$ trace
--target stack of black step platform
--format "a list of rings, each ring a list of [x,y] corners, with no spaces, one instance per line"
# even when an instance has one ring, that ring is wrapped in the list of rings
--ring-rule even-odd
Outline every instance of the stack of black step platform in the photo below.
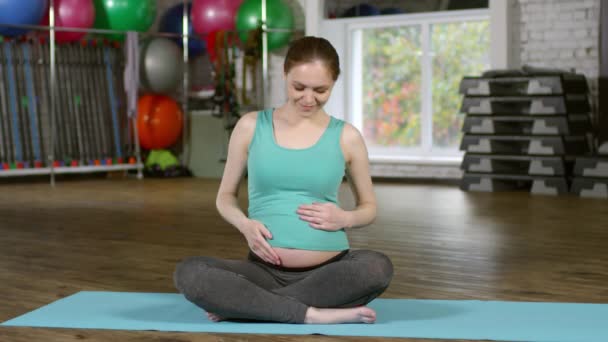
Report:
[[[585,157],[580,157],[576,158],[574,173],[575,177],[572,184],[571,191],[579,196],[584,197],[603,198],[608,199],[608,141],[599,147],[597,155]]]
[[[590,134],[592,130],[587,82],[583,75],[557,70],[525,67],[520,70],[488,71],[480,77],[465,77],[460,83],[460,92],[464,95],[461,111],[466,114],[463,130],[464,134],[460,147],[465,153],[462,165],[464,173],[461,185],[462,190],[475,191],[526,190],[536,194],[557,194],[568,193],[575,159],[591,152]]]

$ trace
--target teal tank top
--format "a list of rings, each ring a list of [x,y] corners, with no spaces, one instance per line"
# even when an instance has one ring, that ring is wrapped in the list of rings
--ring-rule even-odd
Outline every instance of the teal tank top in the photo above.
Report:
[[[330,116],[330,123],[318,141],[312,147],[301,149],[292,149],[279,146],[275,140],[272,119],[272,108],[258,112],[254,136],[249,146],[248,167],[249,218],[261,222],[269,229],[274,238],[267,241],[271,246],[278,247],[309,250],[336,251],[348,249],[349,243],[344,229],[330,232],[313,228],[307,222],[300,219],[296,211],[301,204],[323,203],[330,202],[337,205],[338,190],[345,172],[345,161],[340,145],[340,136],[345,122]]]

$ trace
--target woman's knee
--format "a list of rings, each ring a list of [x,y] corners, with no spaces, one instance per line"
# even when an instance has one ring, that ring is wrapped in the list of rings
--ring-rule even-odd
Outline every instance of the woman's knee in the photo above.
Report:
[[[375,287],[383,289],[389,286],[393,276],[393,265],[389,257],[380,252],[369,250],[360,250],[357,259],[361,260],[361,265],[364,265],[366,273],[369,275],[368,278],[373,283]]]
[[[177,289],[187,297],[191,297],[196,296],[196,292],[201,288],[205,272],[208,267],[208,257],[190,257],[185,259],[176,265],[174,273],[174,284]]]

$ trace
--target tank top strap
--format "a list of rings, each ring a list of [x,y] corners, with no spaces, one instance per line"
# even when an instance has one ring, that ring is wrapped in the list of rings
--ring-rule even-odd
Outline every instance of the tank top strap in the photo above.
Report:
[[[337,143],[339,147],[339,144],[342,133],[344,125],[344,121],[340,119],[330,116],[330,123],[327,128],[327,132],[325,132],[323,139],[326,144],[334,145]]]
[[[265,147],[272,142],[268,140],[272,138],[273,133],[271,120],[272,109],[266,109],[258,111],[256,120],[256,124],[253,138],[249,146],[250,150],[253,145],[261,144]]]
[[[264,135],[268,134],[269,130],[272,132],[272,109],[270,108],[271,109],[266,109],[258,111],[258,115],[256,123],[256,132],[259,128],[259,133]]]

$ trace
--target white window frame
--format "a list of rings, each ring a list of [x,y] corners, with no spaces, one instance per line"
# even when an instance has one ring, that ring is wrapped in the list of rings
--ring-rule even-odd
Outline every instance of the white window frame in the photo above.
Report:
[[[432,81],[432,64],[430,30],[431,25],[457,22],[476,21],[490,21],[490,14],[488,8],[478,10],[446,11],[383,17],[372,17],[353,23],[346,24],[347,46],[347,51],[346,55],[350,62],[348,71],[347,110],[349,115],[345,118],[361,131],[363,122],[361,97],[363,80],[361,66],[361,55],[355,52],[362,50],[358,45],[362,40],[358,37],[363,29],[388,28],[407,26],[419,26],[421,34],[421,73],[421,94],[422,98],[421,119],[421,143],[420,147],[404,148],[398,147],[376,148],[369,146],[370,160],[422,160],[461,161],[463,153],[455,149],[443,149],[432,146],[433,134],[433,115],[431,85]],[[456,111],[455,115],[459,115]]]

